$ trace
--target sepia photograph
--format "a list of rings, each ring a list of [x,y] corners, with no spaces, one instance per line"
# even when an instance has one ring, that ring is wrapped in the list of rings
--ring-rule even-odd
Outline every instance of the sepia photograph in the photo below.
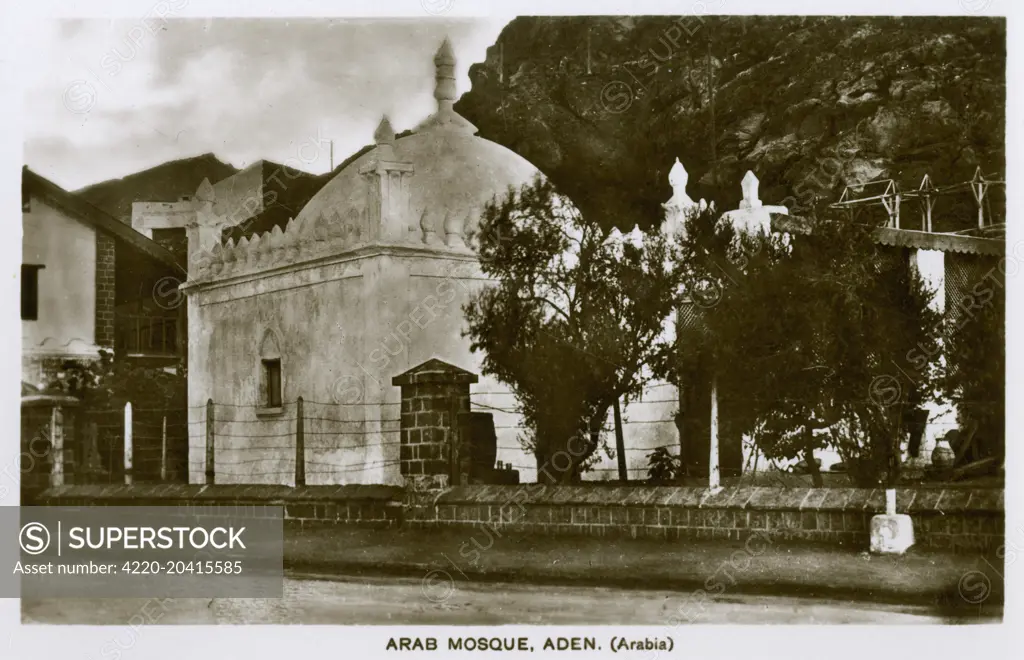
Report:
[[[1002,625],[1009,567],[1024,548],[1024,524],[1006,516],[1007,292],[1024,256],[1007,238],[1008,3],[950,0],[939,15],[859,15],[853,3],[824,3],[818,15],[762,14],[718,0],[642,12],[627,5],[559,15],[452,0],[398,2],[390,16],[287,15],[232,15],[194,0],[118,4],[116,15],[23,17],[20,38],[34,50],[20,77],[21,131],[7,135],[20,166],[21,221],[20,302],[20,443],[2,473],[4,597],[17,598],[20,631],[104,625],[104,642],[78,647],[78,658],[156,657],[141,630],[186,625],[371,626],[373,655],[407,651],[630,653],[634,658],[684,657],[694,626],[743,624]],[[37,657],[14,633],[11,658]]]

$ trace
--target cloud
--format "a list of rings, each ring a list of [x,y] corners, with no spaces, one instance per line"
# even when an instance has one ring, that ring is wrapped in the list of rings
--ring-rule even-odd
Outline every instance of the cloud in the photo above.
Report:
[[[335,163],[369,142],[381,114],[388,113],[397,130],[412,127],[434,110],[432,56],[445,34],[451,37],[458,59],[456,75],[460,94],[468,90],[468,66],[484,57],[486,47],[494,42],[505,21],[464,19],[448,21],[305,19],[178,19],[143,30],[141,21],[86,20],[51,21],[40,28],[38,56],[33,56],[26,99],[30,121],[25,143],[28,165],[72,188],[131,173],[169,160],[210,152],[240,167],[262,158],[279,162],[295,157],[297,148],[319,135],[335,140]],[[320,173],[329,169],[329,153],[325,151],[306,168]]]

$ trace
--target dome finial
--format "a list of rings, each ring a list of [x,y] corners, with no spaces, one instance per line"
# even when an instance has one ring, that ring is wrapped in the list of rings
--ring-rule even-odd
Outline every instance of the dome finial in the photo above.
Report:
[[[379,159],[384,160],[394,160],[394,147],[395,135],[393,129],[387,116],[384,115],[374,133],[374,139]]]
[[[438,103],[439,109],[451,107],[456,99],[454,68],[456,62],[450,40],[446,37],[434,57],[435,73],[435,87],[434,96]]]
[[[437,51],[433,59],[435,67],[435,84],[434,97],[437,101],[437,111],[416,127],[415,131],[441,130],[475,134],[478,130],[470,122],[454,111],[454,103],[457,98],[455,76],[454,70],[456,62],[451,42],[446,37]]]
[[[374,133],[374,138],[375,144],[392,144],[395,139],[394,131],[387,116],[388,115],[383,115],[379,124]]]

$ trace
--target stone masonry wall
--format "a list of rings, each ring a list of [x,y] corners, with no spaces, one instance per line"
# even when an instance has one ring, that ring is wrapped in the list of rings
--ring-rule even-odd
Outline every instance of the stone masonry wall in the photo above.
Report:
[[[114,318],[115,302],[115,239],[100,231],[96,231],[96,272],[95,335],[95,344],[100,347],[113,348],[115,340],[115,322]]]
[[[448,435],[454,424],[452,418],[453,412],[469,411],[469,394],[462,394],[463,386],[440,383],[422,383],[408,386],[412,394],[411,398],[403,397],[401,412],[403,422],[400,451],[401,471],[402,475],[430,475],[448,472],[450,459],[449,448],[451,440]],[[459,411],[453,411],[453,396],[458,403]]]
[[[870,517],[885,511],[885,495],[882,489],[729,488],[712,495],[704,488],[635,486],[606,488],[530,485],[520,486],[473,486],[450,489],[438,497],[435,506],[406,512],[406,524],[431,527],[486,526],[529,534],[644,537],[673,541],[685,539],[720,539],[743,540],[758,532],[766,532],[778,540],[868,547]],[[917,546],[939,550],[964,551],[990,551],[1002,545],[1004,536],[1003,492],[999,490],[910,489],[897,491],[897,512],[913,516]]]
[[[399,526],[402,518],[402,488],[387,486],[359,485],[293,487],[278,485],[139,485],[86,485],[51,488],[43,492],[33,504],[45,506],[212,506],[228,508],[275,505],[283,506],[286,524],[299,525],[345,524],[383,528]]]
[[[49,489],[40,496],[38,505],[201,505],[232,506],[282,504],[286,520],[303,525],[352,524],[391,528],[401,526],[433,529],[483,526],[502,531],[541,535],[652,538],[671,542],[712,539],[744,540],[755,534],[768,534],[780,542],[813,543],[867,548],[870,517],[885,510],[884,491],[867,489],[759,488],[729,488],[713,495],[701,488],[637,486],[619,487],[526,485],[520,486],[464,486],[411,498],[399,487],[350,485],[305,487],[232,485],[70,486]],[[937,550],[963,552],[993,551],[1003,544],[1004,535],[1004,497],[1002,489],[910,489],[897,491],[897,511],[913,516],[917,546]]]
[[[449,486],[457,460],[459,414],[470,410],[469,385],[478,381],[478,376],[437,358],[433,358],[391,379],[392,384],[401,388],[400,473],[411,490],[432,490]]]

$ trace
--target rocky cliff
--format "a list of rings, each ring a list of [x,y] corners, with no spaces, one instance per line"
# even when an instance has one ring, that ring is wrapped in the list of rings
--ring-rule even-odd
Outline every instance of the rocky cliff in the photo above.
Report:
[[[480,135],[509,147],[537,165],[583,210],[606,224],[648,226],[661,218],[660,203],[671,197],[666,173],[677,155],[690,172],[691,196],[713,198],[726,208],[735,208],[740,196],[739,181],[748,168],[761,179],[761,200],[806,209],[817,199],[837,200],[844,186],[891,177],[905,188],[916,188],[926,172],[938,186],[967,181],[978,167],[1003,179],[1004,155],[1006,31],[1003,19],[947,17],[868,18],[854,17],[657,17],[523,17],[510,22],[484,60],[471,68],[472,87],[455,108],[480,128]]]

